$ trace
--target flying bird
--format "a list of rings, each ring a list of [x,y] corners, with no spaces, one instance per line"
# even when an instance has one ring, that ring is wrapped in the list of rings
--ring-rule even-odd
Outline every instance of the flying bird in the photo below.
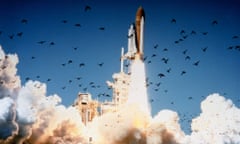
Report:
[[[155,46],[154,44],[154,49],[157,49],[158,48],[158,44],[156,44]]]
[[[166,76],[162,73],[159,73],[158,76],[161,78]]]
[[[234,39],[240,38],[236,35],[231,38]]]
[[[47,41],[38,41],[40,42],[36,42],[39,44],[43,44]]]
[[[28,23],[28,20],[27,19],[23,19],[22,18],[21,23],[26,24]]]
[[[156,57],[156,54],[152,54],[151,58],[152,57]]]
[[[167,68],[167,73],[170,73],[171,69],[170,67],[168,70]]]
[[[101,67],[102,67],[104,63],[103,62],[101,63],[97,64]]]
[[[50,42],[50,46],[52,46],[56,44],[54,42]]]
[[[213,22],[212,20],[212,25],[217,25],[218,23],[217,19],[216,21],[215,19]]]
[[[166,48],[164,48],[163,51],[168,51],[168,49]]]
[[[209,33],[207,32],[202,32],[203,35],[207,35]]]
[[[184,55],[187,53],[188,49],[187,49],[182,52]]]
[[[158,87],[161,85],[161,82],[160,82],[155,85]]]
[[[62,23],[67,23],[69,21],[65,20],[62,20]]]
[[[82,67],[86,65],[84,63],[80,63],[79,66],[80,67]]]
[[[19,32],[18,34],[17,32],[17,36],[21,37],[23,34],[23,32]]]
[[[82,78],[80,77],[76,77],[77,80],[80,80]]]
[[[86,12],[91,10],[91,7],[88,5],[86,5],[84,11]]]
[[[190,56],[186,56],[185,59],[186,60],[190,60],[192,58]]]
[[[197,62],[193,63],[194,66],[198,66],[200,61],[195,61]]]
[[[162,58],[161,60],[166,64],[167,64],[169,59],[167,58]]]
[[[195,35],[196,33],[193,29],[191,32],[191,35]]]
[[[173,18],[171,21],[171,23],[176,23],[176,19]]]
[[[8,38],[13,39],[14,38],[14,34],[8,36],[10,37]]]
[[[206,51],[208,47],[206,47],[201,49],[203,50],[201,51],[205,52],[206,52]]]
[[[143,59],[143,61],[146,61],[147,60],[147,56],[146,55]]]
[[[185,30],[181,30],[180,34],[182,35],[185,34]]]
[[[99,30],[103,30],[101,31],[105,30],[105,27],[99,27]]]
[[[78,23],[74,25],[77,27],[81,27],[81,24]]]
[[[187,74],[185,73],[187,72],[183,70],[181,73],[181,75]]]

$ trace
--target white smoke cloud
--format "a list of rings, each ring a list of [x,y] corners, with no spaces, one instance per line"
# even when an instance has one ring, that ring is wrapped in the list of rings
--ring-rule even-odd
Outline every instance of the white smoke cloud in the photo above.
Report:
[[[213,94],[207,97],[201,104],[201,112],[199,116],[193,119],[191,124],[192,132],[190,135],[186,135],[181,129],[179,122],[179,118],[176,112],[169,110],[161,110],[156,116],[152,117],[144,112],[138,105],[131,104],[121,105],[120,110],[112,113],[108,113],[98,117],[94,118],[94,120],[86,126],[81,122],[81,118],[79,110],[72,106],[68,107],[61,105],[61,98],[57,95],[46,96],[46,84],[36,81],[29,81],[22,86],[20,83],[20,79],[17,75],[16,65],[18,62],[18,58],[16,54],[12,55],[6,55],[0,46],[0,136],[0,144],[21,144],[25,143],[32,144],[86,144],[90,139],[92,144],[125,144],[129,143],[134,144],[219,144],[240,144],[240,109],[235,106],[231,101],[218,94]]]
[[[147,129],[147,135],[148,135],[147,139],[147,143],[150,144],[156,144],[167,143],[176,144],[183,138],[184,134],[184,132],[182,131],[178,122],[179,118],[177,113],[170,110],[162,110],[156,115],[150,123],[149,127]]]
[[[235,106],[230,99],[226,99],[218,94],[213,94],[209,96],[201,103],[201,108],[202,112],[199,117],[196,118],[192,120],[192,125],[191,123],[192,131],[193,131],[191,135],[186,137],[188,138],[187,139],[188,143],[194,143],[199,144],[203,143],[228,144],[239,144],[240,142],[240,109]]]

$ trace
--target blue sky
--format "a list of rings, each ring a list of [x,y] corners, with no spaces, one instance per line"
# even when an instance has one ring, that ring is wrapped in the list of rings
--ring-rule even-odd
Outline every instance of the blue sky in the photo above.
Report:
[[[36,0],[32,1],[28,0],[19,1],[15,0],[8,1],[2,0],[0,4],[0,43],[6,53],[16,53],[19,58],[18,70],[23,86],[27,79],[37,80],[47,84],[48,95],[57,94],[62,98],[62,103],[67,106],[72,104],[77,96],[78,92],[83,92],[87,87],[87,92],[91,93],[93,98],[97,99],[99,93],[106,93],[111,95],[112,91],[107,88],[106,81],[112,79],[112,74],[120,71],[120,55],[121,47],[127,48],[127,35],[130,24],[134,22],[137,9],[141,5],[144,9],[146,14],[144,42],[144,55],[148,57],[145,62],[146,66],[146,71],[149,82],[148,92],[149,98],[153,100],[151,104],[153,116],[162,109],[170,109],[178,112],[183,123],[187,125],[187,120],[200,114],[200,104],[203,99],[210,94],[215,93],[219,93],[225,97],[231,99],[236,106],[240,107],[240,79],[239,75],[240,71],[240,31],[239,27],[240,23],[239,15],[240,11],[240,4],[237,0],[223,1],[190,1],[184,0],[160,1],[135,0],[127,1],[73,0],[69,1],[65,0]],[[111,98],[102,96],[98,99],[103,101]],[[166,77],[159,78],[158,73],[163,73]],[[168,63],[164,63],[163,58],[168,59]],[[197,66],[193,65],[196,61],[200,61]],[[85,11],[86,6],[91,8]],[[99,27],[104,27],[104,30],[100,30]],[[97,64],[104,63],[101,67]],[[94,82],[94,87],[89,83]],[[188,55],[191,59],[185,59]],[[44,41],[43,45],[38,43]],[[169,73],[166,70],[171,69]],[[159,87],[156,84],[161,83]],[[176,22],[172,21],[175,18]],[[84,66],[79,66],[84,63]],[[182,74],[183,71],[187,73]]]

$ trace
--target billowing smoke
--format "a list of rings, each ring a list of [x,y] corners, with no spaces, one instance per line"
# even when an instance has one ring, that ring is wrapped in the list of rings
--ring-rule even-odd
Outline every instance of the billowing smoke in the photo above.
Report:
[[[17,55],[6,55],[0,47],[0,137],[0,143],[5,144],[87,144],[90,140],[92,144],[208,144],[240,144],[240,109],[235,106],[232,101],[223,97],[218,94],[213,94],[207,97],[201,104],[201,112],[199,116],[193,119],[191,124],[192,132],[190,135],[186,135],[181,129],[179,122],[179,118],[176,112],[169,110],[161,110],[156,116],[152,117],[147,114],[136,105],[125,104],[120,107],[122,108],[115,112],[111,112],[95,118],[86,126],[82,122],[79,110],[72,106],[68,107],[61,105],[61,98],[57,95],[46,96],[46,84],[36,81],[29,81],[22,86],[16,68],[18,61]]]

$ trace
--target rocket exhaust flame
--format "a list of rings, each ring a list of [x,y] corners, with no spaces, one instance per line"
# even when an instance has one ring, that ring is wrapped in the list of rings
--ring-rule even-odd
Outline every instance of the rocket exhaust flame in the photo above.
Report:
[[[142,111],[148,114],[150,114],[150,109],[148,101],[147,93],[146,82],[145,66],[142,60],[138,59],[137,59],[132,62],[131,71],[130,84],[129,89],[128,104],[138,104]]]

